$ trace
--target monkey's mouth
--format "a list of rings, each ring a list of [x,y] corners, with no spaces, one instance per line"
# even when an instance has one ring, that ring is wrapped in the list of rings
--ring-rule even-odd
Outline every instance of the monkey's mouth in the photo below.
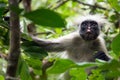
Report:
[[[94,40],[98,37],[93,34],[86,34],[82,36],[83,39],[87,41]]]

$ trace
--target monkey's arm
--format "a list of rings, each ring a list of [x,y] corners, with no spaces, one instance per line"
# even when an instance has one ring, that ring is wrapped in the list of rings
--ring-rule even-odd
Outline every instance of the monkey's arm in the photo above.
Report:
[[[105,43],[103,39],[104,38],[100,38],[100,43],[99,48],[97,53],[95,53],[94,58],[100,59],[103,60],[108,61],[112,58],[108,55],[108,52],[106,48]]]
[[[102,51],[97,51],[99,52],[95,53],[94,58],[96,59],[100,59],[105,61],[109,61],[111,59]]]
[[[48,51],[55,52],[64,51],[68,49],[68,48],[72,46],[72,42],[75,36],[78,36],[78,33],[77,32],[73,32],[73,33],[67,35],[54,40],[51,40],[51,41],[39,39],[38,37],[32,35],[31,38],[32,36],[33,41],[39,45],[41,47]]]
[[[51,41],[43,40],[37,37],[35,34],[36,32],[35,27],[36,26],[32,23],[28,25],[27,28],[29,35],[32,39],[33,41],[39,45],[39,47],[41,47],[48,51],[56,51],[56,52],[60,51],[64,51],[65,50],[65,46],[62,45],[62,42],[58,41],[59,42]]]
[[[64,51],[66,47],[61,43],[63,42],[57,41],[59,42],[52,41],[48,41],[37,38],[39,37],[32,36],[33,41],[38,44],[38,45],[46,50],[52,52],[50,51],[55,52]]]

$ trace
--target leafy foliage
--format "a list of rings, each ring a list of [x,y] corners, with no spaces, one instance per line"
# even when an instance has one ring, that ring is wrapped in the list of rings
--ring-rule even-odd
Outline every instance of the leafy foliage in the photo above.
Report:
[[[119,42],[120,38],[120,34],[118,34],[113,40],[111,47],[112,47],[114,53],[116,54],[119,59],[120,56],[120,49],[119,44],[120,46],[120,40]]]
[[[0,75],[0,80],[4,80],[4,77]]]
[[[37,75],[39,80],[41,75],[43,75],[42,71],[43,61],[46,57],[49,61],[50,60],[56,59],[54,63],[51,67],[47,69],[48,78],[50,78],[47,80],[57,80],[58,77],[54,76],[52,77],[49,75],[54,74],[59,74],[64,72],[70,69],[69,73],[72,77],[72,79],[70,80],[86,80],[86,78],[89,78],[89,80],[108,80],[112,78],[116,78],[120,76],[120,59],[119,61],[120,53],[120,46],[119,48],[120,42],[120,38],[119,29],[115,27],[120,27],[119,18],[120,20],[120,1],[118,0],[96,0],[96,2],[87,0],[59,0],[32,0],[32,6],[33,11],[25,13],[24,14],[22,3],[20,3],[20,9],[12,8],[20,15],[21,35],[21,51],[22,53],[19,62],[17,75],[20,76],[21,80],[35,80]],[[85,14],[88,13],[98,13],[105,15],[108,20],[113,24],[105,33],[106,36],[105,39],[107,43],[107,47],[113,58],[111,61],[107,62],[99,60],[96,60],[96,62],[90,63],[86,62],[82,63],[74,63],[73,61],[66,59],[56,58],[56,54],[48,53],[43,49],[41,48],[35,43],[32,40],[28,35],[27,30],[27,26],[31,21],[34,22],[37,32],[41,35],[38,35],[39,37],[47,39],[55,38],[69,33],[75,30],[75,25],[76,25],[73,20],[76,16]],[[9,19],[5,20],[4,18],[9,16],[8,1],[6,0],[0,0],[0,56],[1,60],[0,65],[1,63],[0,70],[0,80],[4,80],[5,75],[5,71],[6,65],[4,55],[5,55],[10,52],[9,51],[9,29],[10,31],[9,23]],[[92,71],[93,74],[88,77],[86,73],[85,72],[85,68],[89,67],[93,67],[91,66],[98,66],[98,68]],[[32,68],[32,72],[30,72],[31,67]]]
[[[26,13],[24,15],[25,17],[31,20],[35,23],[43,26],[57,27],[65,27],[65,20],[61,18],[59,14],[51,10],[42,8],[28,13]],[[33,15],[34,15],[34,16],[33,17]]]
[[[21,79],[24,80],[32,80],[32,79],[29,72],[29,68],[26,62],[21,58],[19,61],[19,66],[18,70],[19,68],[18,72],[19,70],[18,74],[20,74]]]
[[[120,7],[119,9],[120,5],[119,3],[118,5],[119,1],[117,0],[112,1],[114,0],[108,0],[108,1],[113,8],[117,11],[120,11]]]
[[[24,53],[29,56],[34,58],[43,59],[46,55],[47,57],[47,52],[43,49],[35,45],[35,44],[37,44],[32,41],[27,41],[23,43],[22,44],[22,48]],[[28,47],[29,45],[29,49]]]
[[[74,67],[76,65],[73,61],[66,59],[58,59],[60,60],[56,60],[56,61],[52,67],[48,69],[48,71],[46,72],[51,73],[60,73],[64,72],[68,69]]]

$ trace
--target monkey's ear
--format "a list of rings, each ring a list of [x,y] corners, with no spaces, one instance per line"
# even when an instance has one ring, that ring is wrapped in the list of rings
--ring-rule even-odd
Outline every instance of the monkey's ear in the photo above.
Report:
[[[101,25],[100,28],[102,31],[104,29],[103,25]]]
[[[80,27],[81,25],[82,24],[77,24],[77,27]]]

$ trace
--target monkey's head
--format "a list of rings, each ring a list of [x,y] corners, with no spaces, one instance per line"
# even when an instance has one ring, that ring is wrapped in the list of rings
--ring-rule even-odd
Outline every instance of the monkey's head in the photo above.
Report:
[[[101,28],[105,26],[106,24],[108,27],[109,23],[105,18],[105,16],[98,14],[94,15],[87,15],[76,18],[76,19],[75,23],[78,24],[79,24],[79,33],[82,38],[87,41],[95,40],[99,35],[101,32]]]
[[[79,27],[80,27],[79,33],[82,38],[87,41],[94,40],[97,38],[100,33],[100,28],[97,22],[93,20],[86,20],[84,21],[83,21]]]

